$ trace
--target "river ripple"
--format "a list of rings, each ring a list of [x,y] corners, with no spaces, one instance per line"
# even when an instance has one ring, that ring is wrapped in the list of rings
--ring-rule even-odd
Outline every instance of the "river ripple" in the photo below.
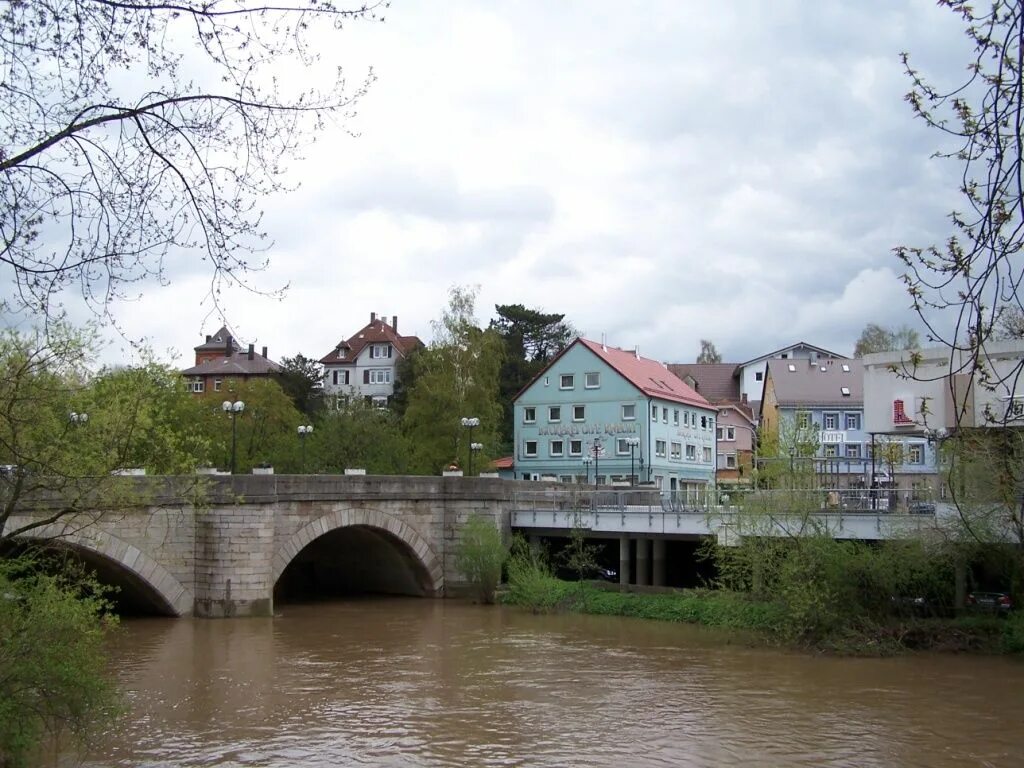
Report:
[[[841,659],[743,647],[723,635],[687,626],[606,617],[533,615],[508,608],[473,606],[449,601],[393,599],[286,606],[274,620],[127,620],[112,650],[132,711],[83,762],[89,766],[774,766],[945,766],[1024,766],[1024,663],[1014,659],[927,655],[890,659]]]

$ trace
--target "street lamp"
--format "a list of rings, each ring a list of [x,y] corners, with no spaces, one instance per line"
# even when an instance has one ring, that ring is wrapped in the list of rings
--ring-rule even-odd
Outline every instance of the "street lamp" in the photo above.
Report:
[[[234,402],[225,400],[222,404],[222,410],[230,415],[232,424],[231,463],[231,475],[235,474],[236,466],[236,430],[237,416],[244,411],[245,403],[239,400]]]
[[[598,488],[599,478],[599,459],[603,452],[603,446],[599,437],[595,437],[592,445],[591,452],[594,460],[595,468],[595,492]]]
[[[84,425],[88,420],[88,413],[69,412],[69,419],[70,423],[74,426]]]
[[[589,467],[594,461],[593,456],[587,455],[582,458],[582,462],[585,468],[585,483],[589,483]]]
[[[305,474],[306,458],[306,437],[313,432],[313,425],[301,425],[297,428],[302,450],[302,461],[301,466],[302,474]]]
[[[634,464],[634,451],[637,446],[639,446],[640,442],[639,438],[634,437],[624,439],[628,446],[629,444],[631,465],[630,478],[630,486],[633,487],[635,483]]]
[[[471,442],[469,446],[470,450],[470,459],[468,469],[471,476],[472,474],[473,463],[472,460],[473,454],[474,454],[482,450],[483,444],[479,442]]]
[[[463,417],[461,420],[461,425],[469,430],[469,448],[467,449],[468,457],[468,467],[469,475],[472,475],[472,455],[473,451],[472,446],[473,445],[472,438],[473,429],[481,424],[478,417]]]

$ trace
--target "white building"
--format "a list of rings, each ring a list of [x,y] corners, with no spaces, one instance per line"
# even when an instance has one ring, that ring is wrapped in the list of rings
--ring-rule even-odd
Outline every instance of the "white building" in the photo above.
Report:
[[[376,313],[371,313],[369,323],[352,336],[339,342],[334,349],[318,361],[324,366],[324,394],[340,398],[365,398],[380,406],[386,406],[394,393],[398,363],[417,347],[424,346],[417,336],[400,336],[397,330],[398,319],[395,315],[389,325],[385,316],[378,318]]]

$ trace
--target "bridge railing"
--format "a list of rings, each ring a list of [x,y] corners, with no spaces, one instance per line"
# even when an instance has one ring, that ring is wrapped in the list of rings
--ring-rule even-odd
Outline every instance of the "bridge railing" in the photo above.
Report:
[[[702,513],[723,508],[782,510],[828,513],[901,514],[932,515],[936,513],[937,501],[934,495],[922,490],[888,489],[766,489],[749,490],[725,489],[713,487],[672,491],[644,488],[584,488],[577,486],[562,488],[548,486],[535,490],[517,490],[511,499],[516,510],[549,511],[612,511],[659,512],[679,514]]]

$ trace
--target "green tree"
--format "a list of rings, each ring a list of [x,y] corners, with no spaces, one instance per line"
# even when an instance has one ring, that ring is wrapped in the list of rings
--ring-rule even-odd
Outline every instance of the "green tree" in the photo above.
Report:
[[[496,590],[501,578],[502,567],[507,556],[507,548],[501,534],[493,519],[478,513],[470,516],[460,531],[461,536],[455,552],[455,566],[473,588],[479,601],[486,604],[494,603]]]
[[[543,368],[552,359],[570,343],[576,334],[571,325],[565,322],[564,314],[543,312],[525,307],[521,304],[495,305],[497,318],[491,321],[490,327],[498,333],[504,342],[505,353],[500,372],[499,397],[502,408],[502,451],[510,451],[514,439],[513,399]]]
[[[389,409],[382,409],[358,400],[352,400],[342,408],[323,412],[317,424],[309,446],[316,470],[339,474],[347,468],[364,468],[371,474],[403,474],[409,471],[409,444],[402,430],[400,417]]]
[[[701,350],[696,360],[697,364],[713,364],[722,362],[721,354],[717,350],[713,342],[702,338],[700,341]]]
[[[5,66],[5,81],[18,86],[0,89],[3,149],[0,153],[0,260],[12,289],[5,300],[50,318],[59,312],[61,292],[78,289],[81,299],[103,316],[112,302],[145,278],[165,279],[164,257],[171,252],[207,261],[213,272],[213,297],[223,281],[242,283],[262,262],[252,254],[264,251],[261,199],[284,186],[282,173],[327,119],[343,121],[372,79],[372,72],[351,90],[339,71],[320,88],[305,85],[323,81],[312,68],[326,40],[311,44],[311,28],[337,33],[351,19],[372,18],[385,2],[342,9],[329,2],[298,2],[248,8],[243,4],[183,0],[169,4],[135,1],[53,0],[42,13],[36,3],[4,3],[0,50]],[[281,67],[299,67],[282,79]]]
[[[422,473],[436,473],[453,460],[461,464],[465,462],[469,445],[469,431],[460,425],[463,417],[477,417],[481,424],[473,431],[473,441],[484,445],[478,460],[481,467],[494,455],[498,445],[501,408],[498,398],[500,369],[505,346],[495,330],[480,330],[474,315],[475,290],[455,287],[450,290],[449,303],[440,320],[433,323],[434,337],[430,346],[417,355],[415,382],[409,393],[409,400],[403,421],[405,431],[411,443],[414,469]]]
[[[106,631],[114,624],[101,588],[91,578],[77,573],[50,574],[34,557],[24,555],[16,559],[0,559],[0,766],[26,766],[45,735],[69,734],[79,740],[93,733],[96,725],[111,719],[116,712],[117,698],[114,680],[108,673],[105,649]]]
[[[280,362],[282,370],[278,378],[282,388],[291,399],[299,412],[311,417],[322,407],[323,367],[315,360],[305,357],[300,353],[293,357],[283,357]]]
[[[874,323],[868,323],[863,330],[855,346],[853,357],[859,358],[872,353],[916,349],[920,347],[920,342],[918,333],[906,325],[891,329],[883,327]]]
[[[804,410],[799,410],[781,417],[777,429],[759,432],[759,448],[757,482],[770,487],[802,488],[807,489],[814,488],[817,482],[814,464],[814,459],[820,446],[820,426],[814,423],[809,412]]]

